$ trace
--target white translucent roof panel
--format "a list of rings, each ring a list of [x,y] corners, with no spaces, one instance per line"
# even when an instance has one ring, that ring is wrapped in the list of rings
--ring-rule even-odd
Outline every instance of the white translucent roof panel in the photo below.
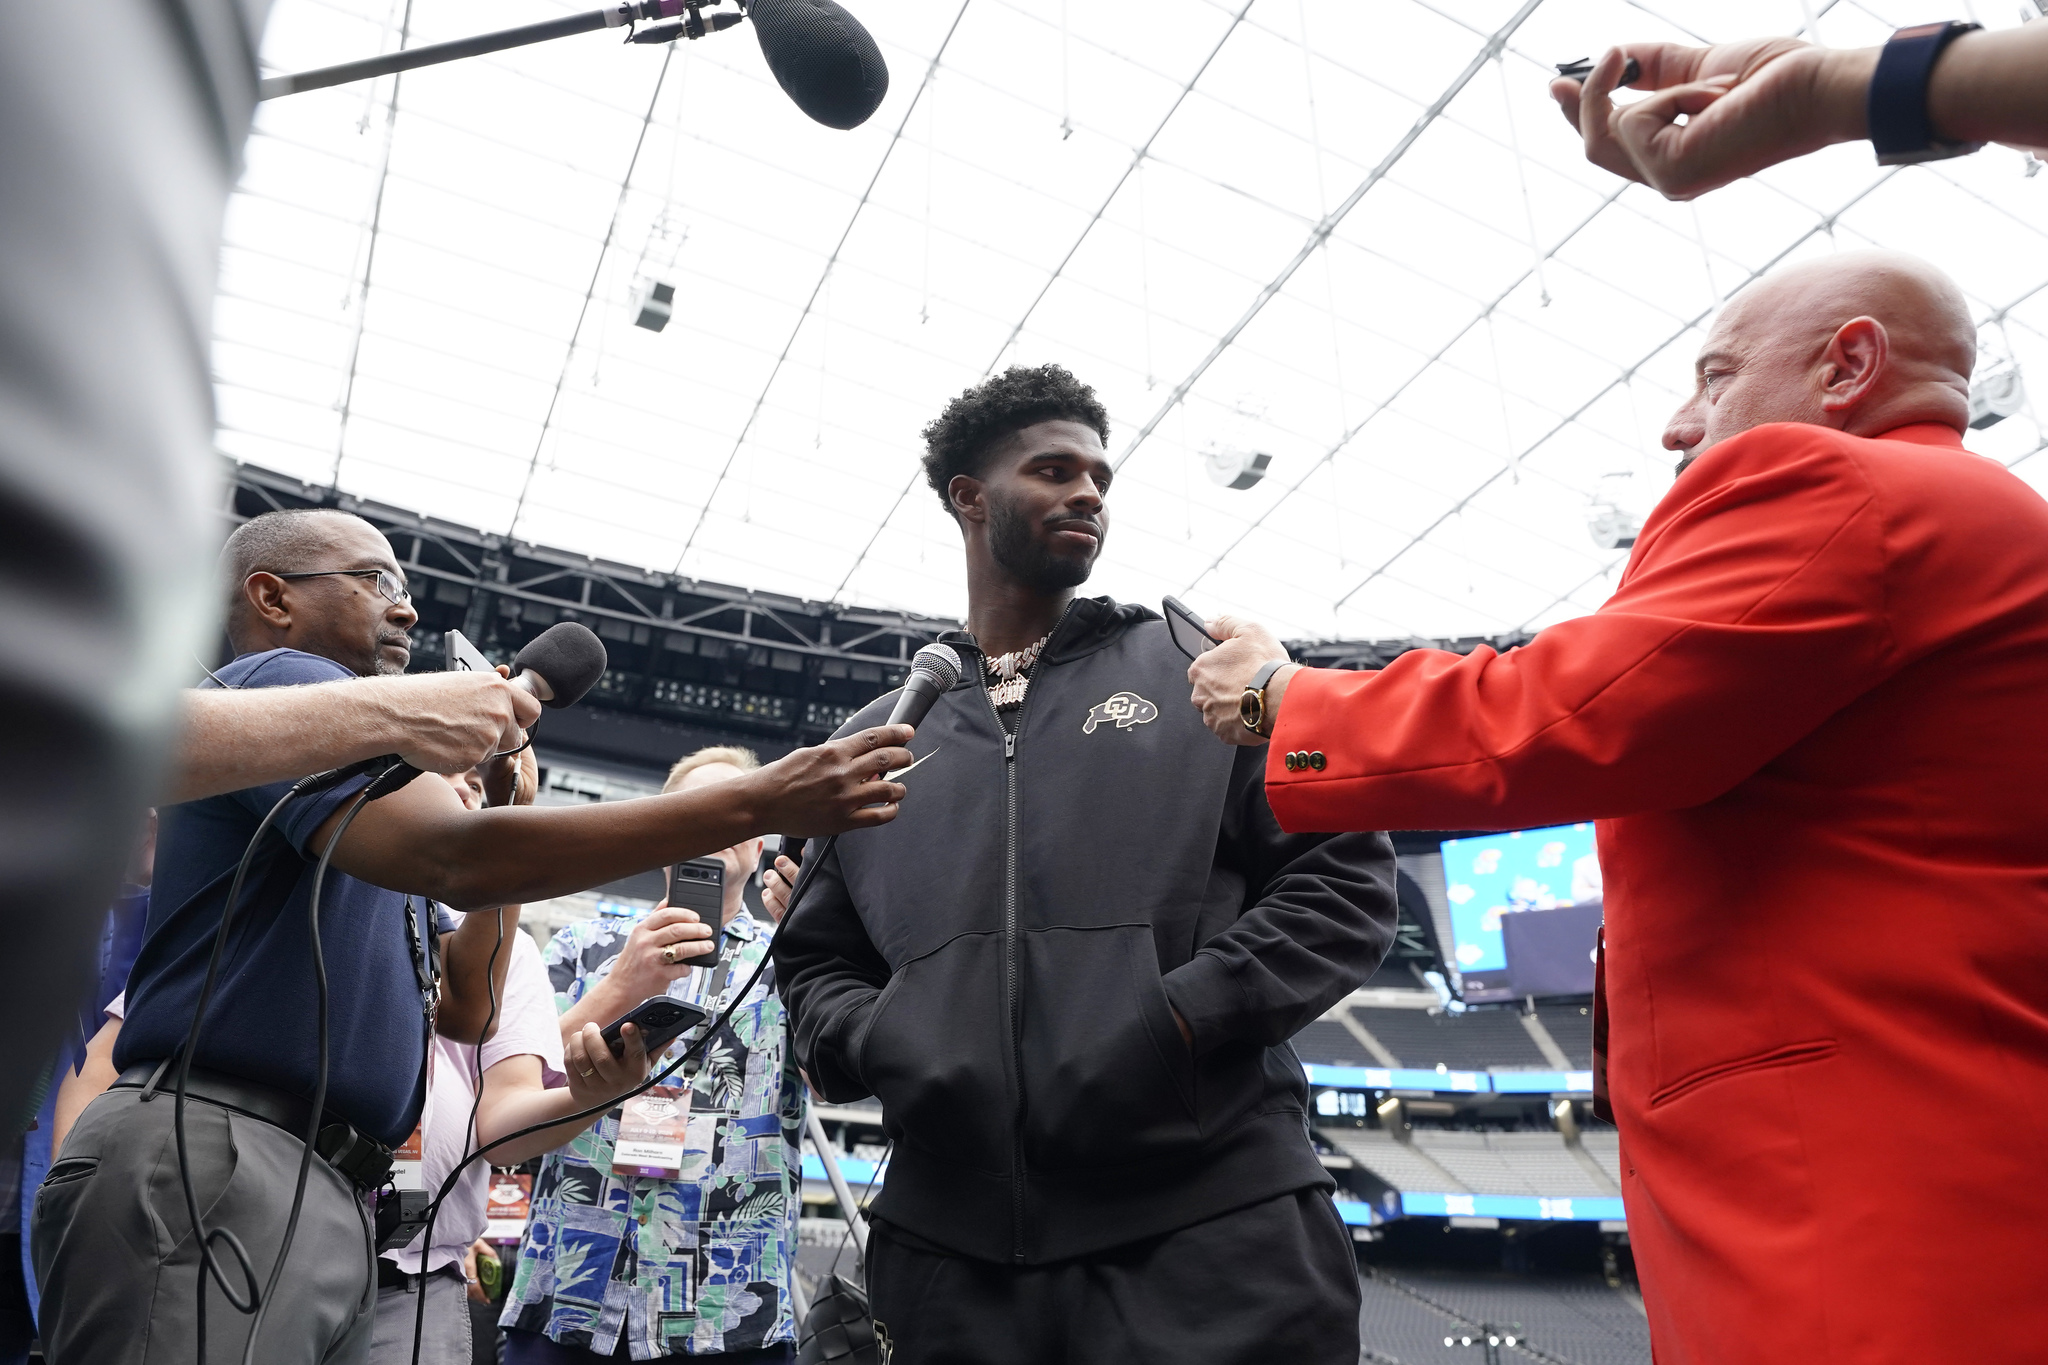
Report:
[[[937,613],[965,611],[957,533],[918,473],[919,430],[953,394],[1003,365],[1058,360],[1098,388],[1113,416],[1112,530],[1093,586],[1132,601],[1178,592],[1199,609],[1251,611],[1293,636],[1469,636],[1539,626],[1598,606],[1625,556],[1596,547],[1586,523],[1596,493],[1647,509],[1670,480],[1659,436],[1718,303],[1772,265],[1870,243],[1920,252],[1955,273],[1980,315],[1983,359],[2048,379],[2048,177],[2017,151],[1885,172],[1863,147],[1836,147],[1685,206],[1591,168],[1545,92],[1551,65],[1630,39],[1712,39],[1801,30],[1811,9],[1821,41],[1860,45],[1925,16],[1892,0],[1375,0],[1126,0],[1098,6],[994,0],[889,6],[853,0],[892,68],[890,96],[865,127],[842,133],[811,124],[781,95],[745,28],[664,50],[597,33],[263,105],[230,216],[215,330],[222,449],[235,457],[527,541],[804,596]],[[263,52],[268,71],[300,70],[398,47],[406,0],[278,0]],[[574,12],[577,3],[411,0],[409,46]],[[2032,405],[1969,442],[2042,482],[2044,432]],[[1241,492],[1211,482],[1205,459],[1214,450],[1268,453],[1265,480]],[[632,325],[635,286],[655,279],[675,286],[674,318],[660,334]]]

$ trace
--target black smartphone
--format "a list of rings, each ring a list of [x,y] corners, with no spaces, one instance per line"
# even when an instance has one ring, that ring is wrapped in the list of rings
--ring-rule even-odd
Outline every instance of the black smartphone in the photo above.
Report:
[[[621,1030],[626,1023],[633,1023],[640,1032],[648,1055],[655,1056],[683,1033],[708,1018],[707,1010],[664,995],[647,999],[604,1027],[601,1034],[615,1056],[623,1056],[624,1046]]]
[[[1176,598],[1170,595],[1162,598],[1162,613],[1168,626],[1173,643],[1192,660],[1221,642],[1207,633],[1203,620]]]
[[[667,871],[667,898],[669,906],[688,909],[696,913],[701,921],[711,927],[714,942],[723,931],[723,919],[725,866],[718,858],[699,858],[671,866]]]
[[[1558,75],[1582,84],[1588,79],[1595,64],[1593,60],[1583,58],[1573,62],[1557,64]],[[1641,77],[1641,69],[1637,60],[1632,57],[1627,60],[1619,85],[1627,86]]]
[[[757,862],[756,876],[757,881],[768,871],[774,869],[778,858],[787,857],[801,869],[806,841],[795,836],[781,835],[772,837],[780,841],[780,849],[768,847],[766,841]]]

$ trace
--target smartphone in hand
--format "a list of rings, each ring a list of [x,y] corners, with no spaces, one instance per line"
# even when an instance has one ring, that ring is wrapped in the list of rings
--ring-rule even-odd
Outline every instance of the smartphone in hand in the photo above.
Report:
[[[714,943],[723,931],[724,886],[725,866],[719,858],[700,858],[673,865],[667,871],[668,905],[693,911],[701,922],[710,926]]]
[[[1162,614],[1166,622],[1172,642],[1191,660],[1220,643],[1207,632],[1204,621],[1175,597],[1167,596],[1162,599]]]
[[[605,1026],[600,1034],[615,1056],[624,1056],[622,1027],[631,1022],[641,1033],[645,1050],[650,1057],[657,1055],[682,1034],[709,1017],[707,1010],[663,995],[649,998]]]

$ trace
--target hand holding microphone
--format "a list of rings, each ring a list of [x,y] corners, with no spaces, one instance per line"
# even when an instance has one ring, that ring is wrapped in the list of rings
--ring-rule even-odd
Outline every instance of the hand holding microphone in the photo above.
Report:
[[[594,685],[607,666],[608,656],[600,639],[580,623],[562,622],[543,632],[523,648],[509,667],[509,679],[492,667],[455,632],[450,632],[451,646],[467,667],[450,668],[448,677],[498,678],[500,685],[546,707],[559,708],[573,705]],[[401,788],[424,770],[401,751],[316,775],[300,784],[305,791],[318,790],[367,771],[380,774],[367,790],[371,800]],[[522,742],[515,727],[508,749],[517,749]],[[538,719],[538,709],[530,709],[532,719]],[[486,758],[500,750],[490,750],[481,756]]]
[[[447,672],[362,680],[377,687],[377,701],[388,713],[391,730],[404,736],[395,751],[409,765],[426,773],[464,773],[494,754],[520,746],[524,731],[540,717],[542,703],[533,691],[508,681],[498,673]]]
[[[894,819],[906,788],[884,776],[915,762],[906,746],[937,699],[956,684],[962,671],[958,654],[946,644],[933,643],[918,650],[888,723],[809,749],[800,750],[743,778],[762,792],[755,812],[766,817],[757,826],[802,839],[879,825]]]
[[[914,733],[909,725],[879,726],[814,747],[801,749],[723,785],[743,790],[750,809],[749,827],[764,830],[777,830],[807,838],[880,825],[893,819],[906,790],[901,784],[885,781],[883,775],[913,761],[906,746]]]

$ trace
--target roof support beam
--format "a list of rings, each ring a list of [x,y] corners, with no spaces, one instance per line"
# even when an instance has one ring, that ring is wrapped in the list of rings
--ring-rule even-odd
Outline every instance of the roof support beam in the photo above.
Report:
[[[1259,293],[1242,316],[1218,340],[1188,376],[1175,387],[1157,413],[1138,431],[1112,466],[1120,470],[1208,370],[1330,236],[1354,207],[1399,163],[1425,131],[1538,7],[1543,0],[1526,0],[1516,13],[1484,43],[1478,52],[1438,98],[1427,107],[1397,143],[1345,200],[1316,224],[1297,253]]]

